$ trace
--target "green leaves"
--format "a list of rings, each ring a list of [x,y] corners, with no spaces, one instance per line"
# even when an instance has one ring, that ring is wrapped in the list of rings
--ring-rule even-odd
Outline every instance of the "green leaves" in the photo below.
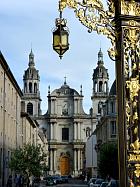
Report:
[[[107,175],[111,175],[110,176],[117,179],[118,177],[118,153],[117,144],[110,143],[106,143],[101,146],[100,153],[98,168],[100,175],[104,178],[106,178]]]
[[[12,170],[22,173],[20,172],[27,173],[29,175],[40,176],[40,175],[45,167],[47,167],[46,164],[47,159],[47,155],[44,153],[43,148],[39,145],[37,146],[29,144],[27,144],[23,146],[23,148],[16,149],[13,153],[11,159],[10,163],[9,161],[9,166]]]

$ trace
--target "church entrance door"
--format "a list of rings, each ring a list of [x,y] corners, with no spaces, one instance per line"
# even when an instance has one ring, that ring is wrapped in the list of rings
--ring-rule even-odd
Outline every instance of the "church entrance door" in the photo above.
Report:
[[[61,156],[60,167],[61,175],[69,175],[70,169],[70,162],[69,157],[65,156],[63,156],[62,158]]]

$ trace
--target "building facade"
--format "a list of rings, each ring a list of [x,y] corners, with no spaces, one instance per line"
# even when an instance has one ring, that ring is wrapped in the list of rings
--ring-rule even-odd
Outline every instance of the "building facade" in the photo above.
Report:
[[[65,80],[64,83],[61,87],[50,92],[50,88],[48,91],[48,110],[46,114],[38,118],[38,122],[42,128],[46,129],[47,133],[48,140],[49,160],[49,164],[50,172],[48,173],[52,174],[71,175],[76,176],[80,175],[83,171],[85,160],[85,143],[92,130],[94,125],[92,116],[85,113],[83,109],[83,102],[82,87],[80,91],[80,95],[75,89],[70,88],[67,84]]]
[[[45,129],[47,135],[47,139],[49,155],[49,173],[52,174],[71,175],[76,176],[80,175],[83,171],[85,167],[85,162],[86,158],[85,149],[86,143],[88,138],[93,132],[96,128],[96,125],[101,114],[101,106],[105,101],[108,96],[108,82],[109,78],[107,69],[104,67],[103,56],[101,48],[98,54],[98,61],[96,69],[94,69],[93,78],[93,91],[91,99],[92,99],[92,107],[89,114],[85,114],[83,107],[83,102],[82,85],[80,88],[80,93],[79,93],[68,85],[65,78],[64,82],[60,88],[50,91],[50,86],[48,86],[48,109],[45,115],[41,115],[40,102],[41,102],[39,88],[39,74],[35,67],[34,59],[34,55],[31,49],[29,56],[29,61],[28,68],[25,72],[23,77],[24,89],[23,98],[22,100],[25,105],[25,112],[32,116],[32,119],[36,120],[39,124],[41,129]]]
[[[97,154],[96,149],[97,141],[96,136],[93,132],[90,137],[87,139],[86,146],[86,151],[85,149],[86,157],[86,169],[87,179],[88,181],[89,177],[97,177]]]
[[[116,122],[117,114],[117,109],[116,102],[117,104],[116,95],[116,81],[114,81],[110,90],[109,96],[104,104],[101,108],[102,114],[100,120],[98,122],[98,126],[97,124],[96,129],[97,145],[112,142],[116,142],[117,140],[117,126]]]
[[[10,172],[8,164],[9,161],[11,156],[12,150],[20,146],[19,138],[20,138],[19,134],[20,126],[20,122],[21,102],[22,92],[17,83],[8,65],[1,52],[0,53],[0,185],[3,186],[6,184],[7,177],[9,176],[9,172]]]

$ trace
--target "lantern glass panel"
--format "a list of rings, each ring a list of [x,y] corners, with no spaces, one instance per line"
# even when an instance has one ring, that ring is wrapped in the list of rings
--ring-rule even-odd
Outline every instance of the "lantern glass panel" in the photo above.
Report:
[[[54,47],[60,45],[60,36],[58,35],[54,35],[53,38],[53,43]]]
[[[64,46],[68,45],[68,37],[66,33],[62,35],[61,39],[62,45],[66,45]]]

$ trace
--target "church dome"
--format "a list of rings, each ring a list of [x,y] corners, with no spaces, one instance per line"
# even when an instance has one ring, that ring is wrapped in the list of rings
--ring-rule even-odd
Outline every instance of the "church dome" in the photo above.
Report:
[[[110,91],[109,95],[116,95],[116,80],[115,80],[112,85]]]
[[[103,65],[101,66],[97,66],[97,67],[94,71],[93,75],[93,79],[100,78],[107,78],[108,80],[108,71]]]
[[[63,95],[68,96],[80,96],[78,92],[74,89],[71,88],[67,85],[66,80],[63,85],[59,88],[54,90],[51,94],[51,96],[65,96]]]
[[[25,72],[24,76],[23,77],[24,80],[29,79],[30,79],[33,80],[31,79],[38,80],[40,79],[39,75],[39,71],[34,68],[30,68],[30,66]]]

